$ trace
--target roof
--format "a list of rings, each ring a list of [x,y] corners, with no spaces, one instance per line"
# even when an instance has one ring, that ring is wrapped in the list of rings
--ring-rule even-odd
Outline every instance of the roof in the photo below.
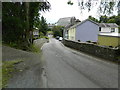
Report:
[[[120,27],[115,23],[99,23],[99,26],[102,27],[115,27],[113,28],[118,27]]]
[[[113,28],[118,27],[120,27],[115,23],[98,23],[90,19],[87,19],[74,25],[69,28],[73,28],[76,27],[86,22],[87,21],[89,21],[101,27],[115,27]]]
[[[91,20],[91,19],[87,19],[74,25],[69,28],[73,28],[76,27],[86,22],[87,21],[89,21],[99,26],[99,24],[98,23]]]
[[[104,36],[109,36],[120,37],[120,33],[99,33],[99,35]]]
[[[70,24],[70,22],[71,18],[75,18],[73,17],[63,17],[65,18],[60,18],[57,23],[57,25],[62,26],[68,26],[66,25]]]

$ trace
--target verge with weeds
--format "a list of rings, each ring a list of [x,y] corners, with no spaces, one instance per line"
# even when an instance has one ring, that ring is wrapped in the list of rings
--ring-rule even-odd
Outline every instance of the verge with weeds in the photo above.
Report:
[[[10,78],[12,77],[13,73],[17,72],[18,71],[20,70],[15,69],[15,65],[21,63],[19,62],[23,62],[23,60],[13,60],[11,61],[3,61],[2,66],[2,88],[3,88],[7,87],[7,83]]]

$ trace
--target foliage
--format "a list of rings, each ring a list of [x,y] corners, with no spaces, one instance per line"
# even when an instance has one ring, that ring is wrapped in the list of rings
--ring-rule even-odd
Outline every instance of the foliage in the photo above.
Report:
[[[44,17],[42,16],[39,23],[39,32],[42,32],[45,36],[48,30],[48,26]]]
[[[40,37],[42,38],[49,39],[49,37],[45,36]]]
[[[100,19],[99,23],[100,22],[107,23],[115,23],[120,26],[120,15],[114,16],[116,15],[109,17],[108,18],[105,14],[105,16],[101,16]]]
[[[14,68],[15,64],[17,64],[23,61],[21,60],[13,60],[11,61],[3,61],[2,68],[2,88],[5,88],[8,81],[12,76],[12,73],[17,72],[15,71],[19,71]]]
[[[40,37],[44,36],[45,35],[41,32],[39,33]]]
[[[108,19],[109,18],[105,15],[106,16],[101,16],[99,22],[103,23],[101,22],[106,23],[107,23]]]
[[[49,2],[45,1],[47,2],[21,2],[23,3],[17,2],[3,2],[2,5],[2,12],[3,10],[2,15],[2,36],[3,36],[2,38],[4,43],[8,44],[12,43],[17,44],[14,46],[22,47],[19,45],[21,45],[25,48],[29,47],[30,45],[31,44],[32,44],[31,40],[32,38],[32,34],[29,32],[32,32],[35,21],[36,23],[36,19],[38,19],[39,15],[39,11],[45,11],[49,9],[50,7],[50,6]]]
[[[54,26],[52,29],[54,37],[59,36],[63,37],[63,31],[64,27],[62,26]]]
[[[69,1],[66,3],[69,5],[73,5],[73,2]]]
[[[118,3],[120,3],[120,0],[113,1],[115,0],[111,1],[113,0],[78,0],[78,5],[80,8],[81,12],[86,9],[89,11],[91,11],[92,10],[94,6],[99,5],[98,12],[101,14],[105,14],[109,15],[113,13],[114,12],[114,8],[118,7]],[[70,0],[68,0],[67,4],[69,5],[73,5],[75,3]]]
[[[88,18],[96,22],[99,22],[97,19],[91,16],[88,17]]]
[[[38,47],[34,44],[32,44],[29,49],[30,51],[36,53],[40,53],[40,48]]]
[[[116,15],[109,17],[108,18],[105,14],[105,16],[101,16],[99,22],[102,23],[117,23],[115,24],[119,25],[119,33],[120,31],[120,15],[114,16]]]

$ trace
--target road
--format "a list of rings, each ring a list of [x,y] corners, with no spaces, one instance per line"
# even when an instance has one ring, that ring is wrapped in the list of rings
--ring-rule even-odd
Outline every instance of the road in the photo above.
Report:
[[[46,82],[46,87],[49,88],[118,88],[118,65],[113,63],[102,60],[85,54],[71,49],[66,47],[59,41],[55,39],[51,38],[49,41],[49,43],[44,44],[43,48],[42,46],[43,56],[42,58],[45,62]]]

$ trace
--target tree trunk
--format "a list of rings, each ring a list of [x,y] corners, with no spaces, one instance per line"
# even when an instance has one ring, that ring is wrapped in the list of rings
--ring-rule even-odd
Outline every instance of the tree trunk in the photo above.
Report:
[[[27,24],[26,35],[26,39],[28,44],[30,44],[29,38],[30,39],[29,26],[29,2],[26,1],[25,3],[26,11],[26,20]]]

